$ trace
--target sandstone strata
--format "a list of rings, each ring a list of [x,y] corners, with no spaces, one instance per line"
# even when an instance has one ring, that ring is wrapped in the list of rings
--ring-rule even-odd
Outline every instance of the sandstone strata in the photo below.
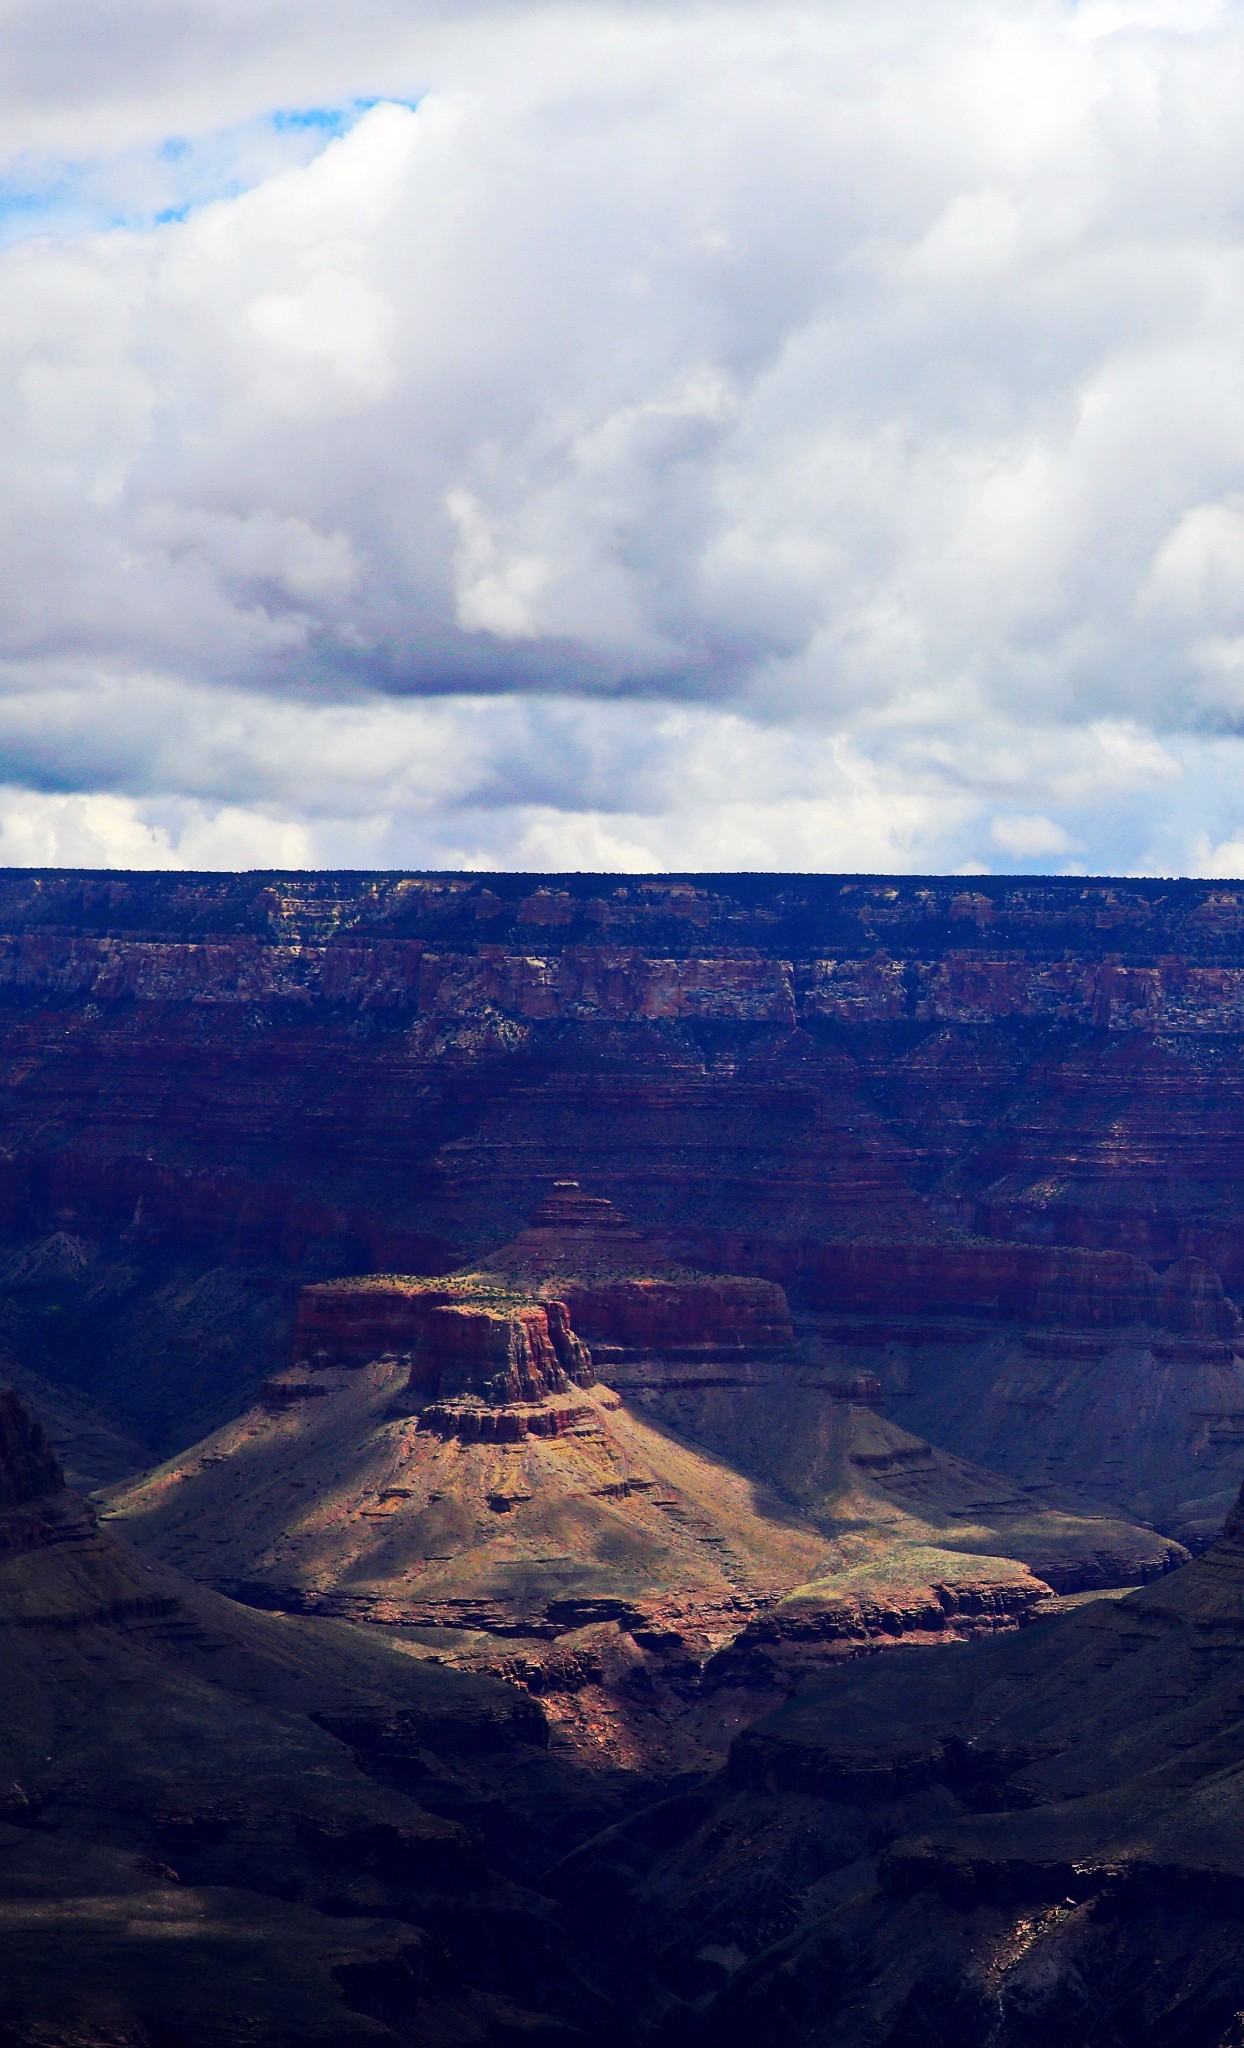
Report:
[[[308,1287],[301,1292],[294,1330],[294,1364],[362,1363],[384,1352],[410,1352],[409,1388],[414,1395],[476,1395],[493,1402],[541,1400],[547,1394],[594,1383],[590,1353],[571,1326],[565,1303],[507,1296],[503,1289],[449,1279],[425,1285],[413,1278],[386,1277]]]

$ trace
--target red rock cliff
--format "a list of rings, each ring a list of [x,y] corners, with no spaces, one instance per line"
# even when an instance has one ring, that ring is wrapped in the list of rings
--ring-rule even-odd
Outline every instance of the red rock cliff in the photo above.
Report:
[[[687,1350],[768,1352],[785,1351],[794,1342],[790,1314],[783,1289],[769,1281],[721,1276],[699,1281],[638,1278],[565,1284],[562,1291],[575,1324],[589,1343],[676,1354]]]
[[[592,1385],[594,1377],[589,1352],[574,1330],[563,1302],[482,1299],[467,1281],[455,1287],[452,1278],[429,1286],[400,1279],[350,1281],[307,1287],[300,1294],[291,1352],[296,1365],[360,1364],[386,1352],[411,1352],[410,1390],[428,1398],[473,1395],[493,1403],[539,1401],[572,1385]]]
[[[1175,1330],[1222,1325],[1222,1309],[1164,1296],[1152,1270],[1197,1257],[1244,1292],[1244,1212],[1238,1167],[1244,1140],[1244,886],[1229,884],[835,877],[121,876],[0,872],[0,1071],[7,1113],[0,1159],[0,1231],[20,1239],[62,1229],[104,1243],[122,1263],[148,1252],[313,1272],[445,1272],[510,1239],[552,1179],[573,1174],[700,1265],[785,1286],[799,1305],[869,1305],[897,1288],[906,1313],[984,1313],[1092,1325],[1139,1313]],[[609,1309],[632,1320],[614,1342],[693,1341],[631,1292]],[[1146,1271],[1060,1261],[1063,1250],[1132,1255]],[[366,1341],[409,1348],[401,1310]],[[843,1268],[841,1248],[855,1243],[872,1274]],[[745,1342],[759,1342],[766,1309],[754,1299]],[[922,1270],[915,1248],[942,1245],[945,1254]]]
[[[1216,1272],[1196,1258],[1181,1259],[1159,1274],[1153,1267],[1125,1252],[1021,1244],[915,1245],[896,1243],[777,1244],[706,1236],[694,1241],[705,1260],[772,1271],[814,1307],[866,1315],[917,1318],[952,1317],[1073,1329],[1117,1329],[1140,1326],[1191,1336],[1244,1340],[1244,1322]]]

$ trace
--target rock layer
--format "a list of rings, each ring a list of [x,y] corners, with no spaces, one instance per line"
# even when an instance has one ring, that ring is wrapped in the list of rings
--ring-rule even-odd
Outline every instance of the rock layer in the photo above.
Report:
[[[475,1395],[495,1403],[532,1401],[594,1382],[590,1353],[572,1327],[564,1302],[533,1301],[450,1277],[427,1285],[411,1277],[389,1276],[311,1286],[300,1293],[293,1337],[294,1366],[363,1363],[383,1353],[410,1353],[409,1389],[413,1397]]]
[[[290,1278],[397,1269],[428,1274],[485,1261],[557,1179],[575,1178],[662,1238],[670,1261],[786,1289],[794,1312],[858,1326],[840,1377],[900,1391],[880,1326],[898,1319],[905,1343],[947,1344],[947,1326],[1023,1334],[1133,1333],[1161,1415],[1125,1370],[1109,1447],[1111,1503],[1204,1532],[1236,1475],[1218,1448],[1244,1413],[1230,1305],[1214,1294],[1244,1287],[1238,1149],[1244,1143],[1239,977],[1244,974],[1244,892],[1236,884],[858,878],[176,877],[0,874],[0,1074],[6,1084],[0,1222],[19,1264],[56,1239],[84,1247],[78,1278],[22,1279],[11,1329],[0,1329],[21,1369],[112,1404],[114,1423],[166,1451],[234,1412],[279,1363]],[[1012,1434],[1033,1456],[1021,1479],[1094,1491],[1077,1464],[1084,1393],[1046,1374],[1034,1427]],[[969,1398],[965,1379],[946,1447],[992,1466],[1001,1461],[999,1406],[993,1357],[981,1359]],[[679,1334],[661,1295],[630,1289],[624,1350],[709,1340]],[[938,1435],[933,1361],[917,1375],[920,1433]],[[603,1343],[590,1301],[568,1303],[588,1343]],[[1231,1347],[1163,1358],[1148,1343],[1194,1342]],[[760,1344],[767,1310],[757,1297],[747,1342]],[[989,1441],[974,1431],[972,1412],[999,1416]],[[216,1314],[199,1312],[196,1288],[216,1290]]]

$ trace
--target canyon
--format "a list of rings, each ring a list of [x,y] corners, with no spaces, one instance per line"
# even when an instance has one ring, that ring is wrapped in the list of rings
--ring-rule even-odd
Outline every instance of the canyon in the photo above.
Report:
[[[27,1988],[67,1912],[87,1963],[59,2014],[31,1987],[0,2011],[0,2041],[165,2048],[177,1991],[110,1933],[130,1914],[195,1918],[203,2043],[449,2039],[830,2044],[1235,2048],[1244,1972],[1231,1935],[1244,1410],[1244,884],[1003,877],[83,874],[0,871],[0,1386],[0,1489],[15,1634],[7,1908]],[[253,1830],[159,1832],[188,1766],[191,1686],[204,1756],[233,1741],[257,1787]],[[247,2009],[228,1955],[230,1913],[289,1954],[300,1988]],[[145,1693],[152,1760],[140,1788],[119,1703],[92,1759],[81,1705],[96,1672],[120,1700]],[[415,1882],[387,1830],[469,1837],[455,1876]],[[70,1704],[40,1778],[34,1730],[61,1691]],[[307,1775],[350,1821],[298,1806],[289,1776]],[[319,1848],[326,1831],[343,1848],[333,1892]]]

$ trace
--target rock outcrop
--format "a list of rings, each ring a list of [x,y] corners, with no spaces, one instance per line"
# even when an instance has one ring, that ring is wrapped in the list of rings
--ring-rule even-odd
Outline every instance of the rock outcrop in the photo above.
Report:
[[[704,1679],[709,1688],[763,1686],[786,1693],[840,1659],[853,1659],[884,1642],[912,1644],[951,1641],[1025,1625],[1050,1602],[1050,1587],[1023,1564],[1005,1557],[977,1556],[908,1543],[894,1546],[888,1556],[836,1572],[793,1591],[751,1622],[709,1662]]]
[[[383,1353],[410,1353],[409,1390],[422,1397],[473,1395],[494,1403],[531,1401],[595,1382],[590,1353],[573,1328],[564,1302],[532,1300],[468,1275],[456,1283],[452,1275],[428,1284],[407,1276],[367,1276],[358,1280],[316,1285],[302,1290],[294,1326],[293,1359],[295,1366],[361,1364]]]
[[[29,1412],[11,1389],[0,1387],[0,1512],[28,1505],[59,1491],[64,1486],[64,1475],[53,1453],[45,1429]]]

